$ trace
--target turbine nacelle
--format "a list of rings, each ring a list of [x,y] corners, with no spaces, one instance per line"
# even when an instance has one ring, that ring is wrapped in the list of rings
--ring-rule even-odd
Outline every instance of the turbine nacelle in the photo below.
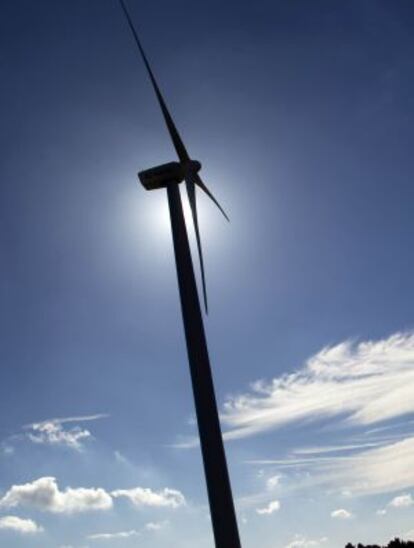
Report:
[[[138,175],[140,181],[146,190],[154,190],[164,188],[169,184],[174,183],[178,184],[182,182],[186,179],[191,178],[201,170],[201,162],[194,160],[189,160],[183,163],[177,162],[171,162],[139,172]]]

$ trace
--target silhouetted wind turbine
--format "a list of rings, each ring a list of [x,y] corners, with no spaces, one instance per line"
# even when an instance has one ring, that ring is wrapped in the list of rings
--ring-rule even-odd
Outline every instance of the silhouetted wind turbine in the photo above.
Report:
[[[228,220],[226,213],[200,178],[199,173],[201,166],[200,162],[191,159],[178,132],[161,93],[127,9],[124,0],[119,0],[149,75],[171,138],[180,162],[171,162],[140,172],[138,176],[145,189],[150,190],[166,188],[167,192],[181,304],[197,419],[204,465],[214,535],[217,548],[237,548],[241,547],[224,449],[203,322],[179,188],[179,184],[185,181],[193,220],[200,264],[204,302],[207,312],[207,296],[204,266],[196,203],[196,186],[205,192]]]

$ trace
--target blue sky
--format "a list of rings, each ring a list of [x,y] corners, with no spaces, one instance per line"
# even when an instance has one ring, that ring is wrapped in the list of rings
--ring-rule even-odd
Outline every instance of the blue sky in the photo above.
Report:
[[[207,200],[200,196],[200,214],[210,305],[206,326],[243,546],[267,548],[342,548],[347,541],[384,542],[396,535],[414,536],[414,418],[413,241],[414,9],[410,1],[278,1],[202,3],[129,0],[129,6],[178,127],[192,155],[203,163],[203,178],[231,216],[229,226]],[[0,544],[12,548],[41,548],[213,546],[200,453],[198,447],[165,195],[145,192],[137,182],[136,171],[176,159],[153,94],[116,1],[15,1],[0,6],[1,93],[0,278],[1,311]]]

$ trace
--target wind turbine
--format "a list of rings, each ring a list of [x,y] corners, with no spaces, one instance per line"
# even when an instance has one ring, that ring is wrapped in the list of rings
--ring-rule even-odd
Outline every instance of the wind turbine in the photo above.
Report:
[[[149,76],[179,160],[165,164],[143,171],[138,174],[140,180],[146,190],[167,189],[168,201],[182,313],[193,392],[212,522],[216,548],[241,548],[237,523],[219,419],[212,375],[202,315],[181,199],[179,184],[185,180],[194,226],[200,264],[204,302],[206,311],[208,307],[204,266],[196,203],[196,186],[204,191],[228,220],[226,213],[200,178],[201,163],[190,158],[164,100],[124,1],[119,0]]]

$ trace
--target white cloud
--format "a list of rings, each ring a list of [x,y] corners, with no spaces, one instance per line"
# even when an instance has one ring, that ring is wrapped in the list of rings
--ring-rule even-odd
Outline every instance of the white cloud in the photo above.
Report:
[[[250,392],[230,399],[225,403],[222,419],[231,429],[224,435],[228,439],[249,436],[271,428],[277,428],[294,421],[313,420],[329,417],[339,417],[348,424],[359,425],[368,425],[402,416],[414,412],[414,333],[397,333],[387,339],[357,343],[344,342],[332,347],[325,348],[308,360],[304,367],[294,373],[276,378],[269,382],[259,381],[253,384]]]
[[[359,449],[363,449],[381,446],[384,442],[375,441],[377,442],[372,442],[356,443],[345,445],[313,447],[296,448],[293,452],[296,455],[321,455],[327,453],[340,453],[352,451]]]
[[[294,458],[260,460],[248,461],[252,464],[275,465],[289,470],[297,468],[302,472],[308,471],[312,476],[308,479],[301,479],[301,484],[295,488],[315,487],[317,485],[323,485],[343,493],[352,494],[352,496],[371,495],[407,489],[414,485],[414,436],[399,441],[390,443],[351,455],[326,457],[324,456],[298,459]]]
[[[326,543],[328,539],[325,536],[318,540],[309,539],[301,535],[295,535],[295,537],[289,544],[284,547],[287,548],[319,548],[322,544]]]
[[[129,461],[120,451],[116,450],[114,452],[115,460],[119,463],[125,465],[130,465],[130,463]]]
[[[23,519],[16,516],[10,516],[5,516],[0,518],[0,530],[7,530],[16,532],[24,534],[34,534],[42,532],[44,529],[34,521],[30,519]]]
[[[9,457],[13,455],[15,451],[14,447],[8,444],[4,443],[0,445],[0,450],[2,454],[6,457]]]
[[[76,547],[72,545],[62,545],[58,547],[61,548],[89,548],[89,546],[85,545]]]
[[[156,492],[148,488],[137,487],[130,489],[122,489],[116,490],[111,493],[113,497],[126,497],[131,501],[133,505],[138,507],[142,506],[163,507],[177,508],[185,504],[185,497],[180,491],[173,489],[166,488],[160,491]]]
[[[89,534],[87,538],[90,540],[109,540],[124,539],[138,536],[140,535],[139,531],[133,530],[129,530],[131,531],[124,531],[113,533],[99,533],[90,535]]]
[[[327,462],[325,466],[328,481],[343,485],[353,493],[359,495],[384,493],[406,488],[414,484],[414,468],[412,464],[414,460],[414,436],[401,441],[363,452],[357,455],[340,459],[333,459],[331,463]]]
[[[257,508],[256,510],[257,514],[262,515],[268,515],[272,514],[280,509],[280,503],[278,500],[274,500],[269,503],[266,507],[262,508]]]
[[[169,525],[169,521],[167,520],[163,521],[155,522],[149,522],[145,525],[145,529],[149,531],[159,531],[163,529]]]
[[[91,437],[90,431],[86,429],[82,429],[78,426],[65,430],[61,424],[52,422],[46,422],[32,425],[32,431],[27,434],[28,439],[33,442],[38,444],[61,445],[67,446],[79,450],[81,447],[81,440]]]
[[[58,422],[62,424],[74,422],[88,422],[97,420],[105,418],[108,418],[110,415],[106,413],[96,413],[98,414],[86,415],[74,416],[49,419],[49,420],[54,422]]]
[[[29,430],[26,435],[28,439],[35,443],[42,444],[66,446],[79,451],[82,447],[82,440],[92,437],[90,431],[77,425],[69,428],[64,428],[66,423],[92,421],[99,419],[109,417],[105,414],[97,414],[88,416],[70,417],[49,419],[44,421],[35,423],[25,426],[25,430]]]
[[[28,506],[43,511],[48,511],[54,513],[68,513],[66,514],[96,510],[105,510],[112,507],[112,498],[103,488],[72,488],[68,487],[64,491],[60,491],[54,477],[43,477],[30,483],[19,485],[13,485],[0,500],[0,508],[8,508],[20,506]]]
[[[398,496],[397,496],[390,501],[389,506],[396,507],[394,508],[408,507],[412,506],[414,504],[414,500],[411,495],[412,494],[406,494]]]
[[[177,442],[173,444],[168,445],[175,449],[192,449],[199,446],[200,441],[198,436],[179,436]]]
[[[385,509],[380,509],[376,511],[376,514],[379,516],[383,516],[387,514],[387,510]]]
[[[22,506],[32,507],[38,510],[56,513],[69,514],[97,510],[106,510],[113,507],[113,498],[123,497],[127,498],[137,507],[165,507],[174,509],[186,504],[184,495],[178,490],[166,488],[157,492],[147,488],[138,487],[130,489],[120,489],[109,493],[102,488],[74,488],[68,487],[64,490],[60,490],[54,477],[42,477],[30,483],[12,486],[0,500],[0,509]]]
[[[405,534],[401,535],[404,540],[410,540],[414,542],[414,529],[406,532]]]
[[[279,484],[281,476],[279,475],[276,475],[269,477],[266,482],[266,486],[268,490],[272,490],[276,488]]]
[[[89,535],[86,537],[90,540],[98,541],[103,540],[110,540],[125,539],[139,536],[143,533],[140,531],[134,529],[134,530],[116,532],[114,533],[98,533]],[[169,525],[168,519],[163,521],[155,522],[147,522],[143,530],[144,531],[148,531],[155,532],[159,531],[163,529]]]
[[[348,511],[344,509],[338,509],[331,512],[331,516],[332,518],[341,519],[349,519],[353,517],[353,515]]]

